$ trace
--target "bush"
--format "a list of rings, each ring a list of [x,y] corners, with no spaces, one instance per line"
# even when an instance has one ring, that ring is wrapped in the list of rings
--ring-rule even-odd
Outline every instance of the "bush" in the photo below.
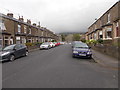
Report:
[[[25,43],[26,46],[34,46],[34,44],[32,43]]]
[[[103,44],[103,40],[102,39],[98,39],[97,41],[98,43]]]
[[[84,42],[82,43],[86,43],[86,40],[84,39],[80,41]]]

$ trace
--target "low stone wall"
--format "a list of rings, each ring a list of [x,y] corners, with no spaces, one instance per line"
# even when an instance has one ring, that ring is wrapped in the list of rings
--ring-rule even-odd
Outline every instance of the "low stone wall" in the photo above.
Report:
[[[39,48],[40,45],[36,45],[32,46],[27,46],[28,50],[33,50]]]
[[[91,49],[94,49],[103,53],[111,56],[116,58],[120,60],[120,47],[115,46],[108,44],[99,44],[95,45],[89,45],[93,48]]]

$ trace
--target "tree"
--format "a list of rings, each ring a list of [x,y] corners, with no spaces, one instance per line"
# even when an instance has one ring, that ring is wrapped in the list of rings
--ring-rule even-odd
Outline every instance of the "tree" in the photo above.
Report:
[[[73,34],[73,41],[80,41],[80,34]]]

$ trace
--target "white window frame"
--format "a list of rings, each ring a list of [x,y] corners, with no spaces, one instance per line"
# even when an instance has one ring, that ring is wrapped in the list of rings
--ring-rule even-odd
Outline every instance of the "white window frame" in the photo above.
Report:
[[[107,33],[106,31],[107,35],[107,38],[105,39],[112,39],[112,35],[111,36],[111,37],[108,36],[108,32],[111,32],[111,35],[112,33],[112,28],[107,28]]]
[[[109,12],[107,18],[107,23],[110,23],[111,15]]]
[[[21,26],[22,25],[18,24],[18,33],[21,33]]]
[[[29,28],[29,34],[31,34],[31,28]]]
[[[2,31],[6,30],[5,24],[0,20],[0,30],[4,30]]]
[[[27,26],[24,26],[24,32],[26,35],[27,31]]]

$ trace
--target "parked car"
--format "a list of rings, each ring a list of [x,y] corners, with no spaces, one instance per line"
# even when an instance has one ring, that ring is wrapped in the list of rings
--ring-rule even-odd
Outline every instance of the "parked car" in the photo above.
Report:
[[[64,42],[60,42],[61,45],[64,45],[66,43]]]
[[[49,42],[50,44],[51,49],[53,47],[55,47],[55,44],[53,42]]]
[[[90,48],[87,44],[83,43],[75,43],[73,47],[73,51],[72,49],[73,53],[72,55],[74,56],[72,57],[83,57],[92,58],[92,52]]]
[[[28,56],[28,50],[26,46],[22,44],[12,44],[14,45],[10,45],[2,49],[2,51],[0,51],[0,55],[1,59],[0,61],[9,61],[7,60],[13,61],[17,58],[23,56]]]
[[[72,48],[73,48],[75,44],[79,43],[83,43],[80,41],[73,41],[72,44]]]
[[[46,42],[40,45],[40,49],[50,49],[51,47],[49,42]]]

